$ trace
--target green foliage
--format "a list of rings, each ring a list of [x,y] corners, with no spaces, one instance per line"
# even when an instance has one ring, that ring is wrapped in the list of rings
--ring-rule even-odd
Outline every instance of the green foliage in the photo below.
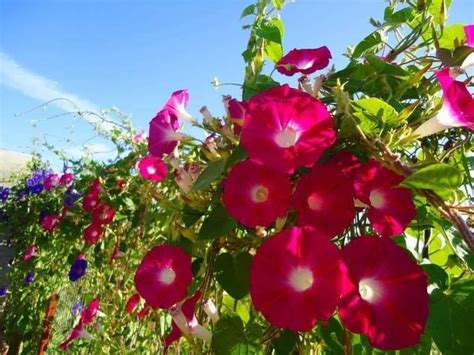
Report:
[[[230,124],[230,117],[224,116],[221,124],[193,122],[195,126],[215,138],[215,154],[197,140],[183,140],[179,146],[180,155],[172,161],[165,157],[170,173],[160,184],[144,180],[133,170],[139,158],[147,154],[146,144],[131,142],[134,131],[128,122],[126,132],[116,129],[109,136],[123,154],[108,163],[98,163],[89,157],[73,162],[76,189],[85,195],[92,179],[100,177],[104,189],[100,199],[116,208],[116,217],[96,246],[83,243],[82,234],[92,217],[81,209],[81,199],[73,205],[57,230],[46,234],[38,224],[41,210],[61,213],[65,186],[20,200],[11,199],[1,206],[11,218],[10,224],[0,224],[0,233],[10,236],[18,252],[8,276],[11,293],[6,299],[5,312],[0,315],[0,335],[5,339],[21,339],[24,353],[35,353],[44,328],[44,313],[53,292],[60,295],[48,352],[54,353],[77,320],[71,314],[71,305],[76,302],[86,303],[94,297],[101,297],[101,311],[107,316],[99,319],[104,333],[94,331],[94,340],[78,339],[73,346],[74,353],[154,354],[163,352],[164,339],[171,329],[171,316],[167,310],[155,310],[142,319],[125,311],[126,302],[135,292],[134,273],[144,254],[154,246],[163,244],[178,245],[192,256],[193,282],[187,291],[190,296],[199,290],[203,295],[196,308],[196,319],[213,334],[210,343],[189,335],[174,345],[181,353],[252,354],[285,354],[318,352],[324,354],[394,354],[371,347],[366,336],[350,333],[335,314],[308,332],[298,333],[272,326],[253,306],[249,291],[251,258],[262,241],[296,220],[292,210],[286,219],[266,228],[246,228],[230,217],[221,201],[223,181],[228,171],[237,163],[248,158]],[[439,85],[434,72],[445,66],[459,66],[474,49],[465,45],[462,25],[445,25],[450,0],[390,1],[381,20],[371,19],[374,30],[348,51],[346,66],[316,73],[324,75],[319,93],[310,92],[328,107],[337,130],[337,141],[322,159],[326,160],[335,152],[348,149],[365,161],[370,158],[406,177],[400,185],[411,189],[417,208],[417,216],[406,231],[395,239],[427,273],[430,293],[430,315],[421,343],[412,348],[396,351],[401,354],[472,354],[474,350],[470,337],[474,324],[472,267],[474,258],[466,243],[466,234],[451,216],[460,215],[467,228],[472,227],[472,179],[470,175],[474,160],[469,154],[472,149],[472,131],[457,127],[419,140],[412,131],[436,114],[442,105]],[[241,16],[249,33],[249,40],[243,54],[245,65],[242,95],[243,101],[280,84],[275,78],[274,65],[283,55],[284,25],[280,17],[285,0],[261,0],[246,7]],[[332,240],[340,248],[361,234],[372,233],[365,210],[358,214],[353,225]],[[67,276],[71,264],[80,252],[86,253],[89,266],[86,277],[72,284]],[[180,187],[172,170],[191,163],[204,168],[198,176],[189,173],[189,188]],[[214,325],[204,314],[201,301],[214,301],[221,319]],[[27,172],[14,180],[12,195],[24,188],[24,181],[32,171],[44,166],[36,161]],[[38,255],[27,263],[21,260],[22,252],[31,244],[38,245]],[[22,280],[29,271],[35,271],[36,279],[30,288]],[[112,261],[111,256],[116,247],[125,255]],[[297,179],[306,172],[302,169],[290,178]],[[122,188],[116,188],[120,180],[126,181]]]
[[[228,313],[219,320],[216,325],[213,333],[212,342],[212,348],[216,355],[225,355],[229,354],[236,355],[243,355],[250,354],[251,349],[244,329],[244,325],[240,317],[236,314]]]
[[[225,291],[235,299],[241,299],[249,292],[249,281],[250,265],[253,257],[247,252],[241,252],[233,256],[231,253],[223,253],[218,256],[216,260],[216,279]]]

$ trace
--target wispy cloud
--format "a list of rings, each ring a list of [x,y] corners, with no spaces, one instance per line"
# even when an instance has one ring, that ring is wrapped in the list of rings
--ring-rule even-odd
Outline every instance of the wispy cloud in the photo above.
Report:
[[[66,112],[77,111],[96,113],[100,112],[99,108],[93,103],[74,94],[61,89],[58,83],[33,72],[19,64],[5,53],[0,52],[0,85],[19,91],[24,95],[37,100],[43,103],[51,100],[58,99],[49,104]],[[99,125],[100,130],[108,132],[114,127],[110,122],[104,122],[97,116],[93,114],[83,114],[84,118],[93,125]]]
[[[66,148],[64,151],[65,153],[73,158],[78,158],[82,157],[86,154],[94,156],[99,154],[101,159],[110,159],[114,157],[117,152],[115,148],[109,145],[101,143],[88,143],[80,147],[76,147]]]

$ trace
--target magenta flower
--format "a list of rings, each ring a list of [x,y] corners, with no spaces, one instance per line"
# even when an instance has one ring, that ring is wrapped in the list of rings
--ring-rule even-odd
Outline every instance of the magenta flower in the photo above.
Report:
[[[138,163],[138,169],[140,174],[144,179],[159,182],[166,178],[167,174],[167,167],[163,160],[151,155],[148,155],[140,160]]]
[[[50,174],[44,181],[44,187],[46,191],[50,191],[59,185],[60,181],[60,176],[57,174]]]
[[[247,227],[268,226],[274,222],[278,217],[282,217],[287,213],[289,206],[292,187],[287,174],[279,172],[250,160],[247,160],[234,166],[227,177],[224,184],[224,191],[222,200],[225,207],[229,214],[235,219]]]
[[[436,133],[451,127],[466,127],[471,130],[474,130],[474,99],[464,83],[454,80],[450,74],[449,67],[435,72],[442,89],[444,102],[442,108],[436,115],[425,122],[416,129],[414,134],[420,138]]]
[[[325,46],[314,49],[293,49],[280,59],[276,64],[277,71],[284,75],[291,76],[295,74],[295,73],[310,74],[318,70],[323,69],[329,65],[329,61],[332,57],[329,49]]]
[[[335,141],[334,123],[326,107],[319,101],[307,94],[285,85],[269,89],[251,98],[247,110],[241,138],[241,143],[251,159],[285,173],[292,173],[297,167],[311,167]]]
[[[60,349],[65,351],[69,349],[70,344],[76,339],[81,338],[90,340],[91,338],[92,340],[92,335],[86,331],[83,324],[79,323],[72,330],[70,334],[65,341],[60,344],[59,347]]]
[[[423,333],[428,314],[429,297],[427,291],[427,278],[422,268],[401,248],[390,239],[371,236],[365,236],[354,239],[342,249],[343,259],[348,269],[348,276],[344,283],[342,298],[339,307],[339,314],[342,322],[350,331],[367,335],[372,346],[385,350],[394,350],[414,346],[419,342]]]
[[[83,233],[84,239],[87,244],[96,244],[100,238],[103,233],[103,229],[101,224],[96,222],[94,222],[85,228]]]
[[[115,214],[115,210],[112,206],[105,204],[101,205],[99,205],[93,212],[92,218],[94,223],[97,223],[103,225],[109,224],[113,221]]]
[[[95,194],[97,195],[102,191],[103,187],[100,179],[98,178],[96,178],[92,180],[89,185],[89,194]]]
[[[87,325],[92,323],[99,310],[100,306],[100,301],[98,298],[94,298],[81,313],[80,320],[80,324]]]
[[[367,216],[374,230],[381,235],[389,237],[401,234],[416,216],[416,208],[412,200],[410,189],[403,188],[398,186],[404,179],[404,177],[381,165],[379,162],[372,159],[358,170],[354,184],[355,196],[363,203],[368,206],[368,211]]]
[[[251,265],[250,280],[250,293],[254,305],[272,325],[297,331],[308,331],[312,329],[318,320],[327,320],[335,310],[340,298],[343,279],[343,266],[339,249],[324,236],[320,235],[312,228],[291,227],[265,240],[257,250]]]
[[[94,209],[98,207],[100,203],[100,198],[97,192],[88,192],[84,197],[82,202],[82,206],[83,210],[90,213],[94,211]]]
[[[69,185],[74,179],[74,175],[71,173],[66,173],[62,175],[59,182],[62,185]]]
[[[466,45],[472,47],[474,47],[474,25],[466,25],[465,27],[464,25],[464,30],[466,37]]]
[[[141,298],[139,294],[138,293],[133,295],[128,299],[128,300],[126,304],[126,312],[130,314],[134,312]]]
[[[148,145],[150,154],[159,157],[165,154],[170,154],[175,148],[180,140],[182,139],[183,135],[177,132],[179,127],[178,117],[169,110],[165,108],[157,113],[157,114],[150,122]]]
[[[54,213],[50,213],[48,214],[44,214],[44,215],[40,217],[40,223],[45,231],[50,232],[51,232],[58,227],[60,222],[60,218],[55,214]]]
[[[37,246],[33,244],[34,245],[30,245],[26,250],[23,255],[23,260],[26,261],[30,260],[31,259],[35,256],[36,256]]]
[[[165,109],[169,110],[173,115],[180,119],[188,121],[192,121],[192,117],[186,112],[186,107],[188,103],[189,99],[189,95],[187,90],[180,90],[172,93],[171,97],[170,97],[165,105]]]
[[[194,296],[186,300],[181,307],[182,315],[183,313],[182,321],[186,324],[193,319],[195,310],[195,306],[201,295],[199,291]],[[173,319],[172,325],[172,329],[170,333],[166,336],[164,341],[165,345],[164,351],[165,355],[169,347],[172,343],[178,340],[183,334],[176,322]]]
[[[145,142],[147,137],[145,132],[144,131],[140,131],[140,132],[133,136],[132,140],[133,142],[138,144],[139,143]]]
[[[309,174],[304,175],[299,181],[293,196],[293,206],[298,214],[298,225],[303,226],[313,226],[318,232],[331,238],[344,231],[351,223],[355,215],[352,187],[352,183],[334,167],[326,165],[316,165]]]
[[[248,103],[244,101],[239,101],[234,98],[229,97],[231,96],[225,96],[224,99],[224,104],[229,118],[233,124],[233,130],[236,135],[240,135],[243,125],[245,117],[246,110],[248,105]]]
[[[185,298],[187,294],[187,289],[192,280],[191,261],[191,257],[181,249],[175,246],[161,245],[153,248],[145,255],[136,271],[134,280],[136,288],[141,297],[153,308],[168,308]]]

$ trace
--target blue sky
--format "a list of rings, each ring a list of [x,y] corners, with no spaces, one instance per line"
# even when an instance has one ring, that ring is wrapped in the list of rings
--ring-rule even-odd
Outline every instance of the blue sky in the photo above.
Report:
[[[246,22],[239,19],[242,9],[252,2],[232,0],[176,0],[172,1],[118,0],[1,0],[0,5],[0,64],[3,68],[0,83],[0,147],[20,151],[31,151],[31,138],[44,136],[51,142],[76,152],[83,143],[94,144],[99,148],[104,142],[93,138],[94,134],[86,124],[66,116],[52,119],[47,118],[63,112],[67,107],[60,108],[51,106],[19,116],[14,115],[39,105],[52,95],[65,93],[74,96],[80,103],[92,108],[106,108],[115,106],[125,113],[131,115],[135,126],[146,130],[149,121],[161,107],[171,92],[183,88],[188,88],[191,96],[189,111],[198,118],[198,109],[204,104],[216,115],[222,115],[221,94],[239,94],[234,87],[223,87],[216,91],[210,84],[216,75],[221,82],[241,82],[244,65],[241,54],[245,47],[248,33],[240,28]],[[283,50],[287,51],[295,47],[308,48],[326,45],[331,49],[336,67],[343,67],[346,60],[342,56],[347,45],[354,44],[373,29],[369,23],[369,17],[382,19],[385,3],[381,0],[300,0],[287,6],[282,15],[286,28]],[[474,0],[454,0],[449,22],[474,23]],[[35,128],[29,123],[33,120],[40,121]]]

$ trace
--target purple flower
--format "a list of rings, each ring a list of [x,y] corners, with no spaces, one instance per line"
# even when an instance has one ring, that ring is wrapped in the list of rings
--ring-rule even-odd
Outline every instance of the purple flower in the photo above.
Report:
[[[83,305],[79,302],[75,303],[74,303],[71,309],[72,314],[74,317],[78,315],[83,309]]]
[[[44,185],[42,183],[38,183],[34,185],[29,189],[29,192],[32,194],[38,194],[42,192],[44,188]]]
[[[85,273],[87,268],[87,264],[88,264],[86,260],[81,258],[77,258],[73,263],[69,272],[69,279],[73,282],[75,282],[82,277]]]
[[[74,187],[74,185],[72,185],[68,187],[64,194],[64,202],[66,206],[70,207],[77,201],[81,194],[81,193],[77,191]]]
[[[29,285],[30,284],[33,282],[35,276],[33,272],[29,272],[26,276],[24,280],[25,284]]]
[[[7,187],[0,186],[0,202],[4,202],[8,199],[10,191],[11,190]]]
[[[6,284],[0,287],[0,297],[5,297],[7,295],[8,287]]]

